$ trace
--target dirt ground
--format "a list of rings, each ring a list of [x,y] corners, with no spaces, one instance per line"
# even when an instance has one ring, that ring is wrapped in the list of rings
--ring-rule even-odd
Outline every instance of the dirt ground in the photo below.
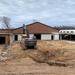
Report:
[[[38,41],[37,44],[37,49],[32,49],[22,50],[21,45],[20,47],[20,43],[13,43],[9,49],[5,50],[3,50],[4,51],[8,52],[4,55],[1,56],[8,58],[6,60],[0,61],[0,75],[75,75],[75,43],[71,43],[63,41]],[[0,50],[2,52],[2,48]]]

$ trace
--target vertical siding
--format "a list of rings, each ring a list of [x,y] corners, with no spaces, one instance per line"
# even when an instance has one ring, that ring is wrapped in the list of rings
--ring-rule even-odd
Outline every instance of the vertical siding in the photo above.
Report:
[[[10,44],[12,44],[13,40],[14,42],[13,36],[14,35],[10,35]]]
[[[34,37],[33,36],[33,34],[29,34],[30,38]]]
[[[15,41],[15,35],[18,35],[18,40],[17,41],[21,40],[22,39],[22,35],[21,37],[22,34],[15,34],[11,37],[13,37],[13,41]]]
[[[41,40],[51,40],[51,34],[41,34]]]
[[[13,38],[13,42],[14,40],[14,35],[12,36]]]
[[[59,34],[55,34],[54,36],[54,40],[59,40]]]
[[[41,34],[41,40],[51,40],[51,36],[52,34]],[[53,34],[53,41],[54,40],[59,40],[59,34]],[[18,36],[18,41],[22,39],[22,38],[21,34],[17,34]],[[13,39],[11,36],[12,39],[11,42],[15,40],[14,36],[16,35],[13,35]],[[33,34],[29,34],[30,38],[32,38]]]
[[[22,35],[20,34],[18,34],[18,41],[22,39]]]
[[[18,41],[22,39],[22,34],[16,34],[11,37],[13,37],[13,41],[15,41],[15,35],[18,35]],[[30,38],[32,38],[33,34],[29,34]]]

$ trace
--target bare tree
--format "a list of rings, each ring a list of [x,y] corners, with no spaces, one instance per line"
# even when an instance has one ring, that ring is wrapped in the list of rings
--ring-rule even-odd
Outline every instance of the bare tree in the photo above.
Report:
[[[1,23],[3,27],[3,28],[8,29],[12,28],[11,27],[10,22],[10,18],[9,18],[5,16],[1,17]]]

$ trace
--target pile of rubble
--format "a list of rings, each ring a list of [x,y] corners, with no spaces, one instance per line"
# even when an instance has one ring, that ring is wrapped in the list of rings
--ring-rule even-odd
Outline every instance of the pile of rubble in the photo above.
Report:
[[[7,59],[8,58],[3,56],[6,54],[7,54],[7,52],[0,52],[0,61],[3,61]]]
[[[9,51],[11,46],[1,46],[0,49],[0,61],[4,61],[8,59],[5,55],[7,55]]]

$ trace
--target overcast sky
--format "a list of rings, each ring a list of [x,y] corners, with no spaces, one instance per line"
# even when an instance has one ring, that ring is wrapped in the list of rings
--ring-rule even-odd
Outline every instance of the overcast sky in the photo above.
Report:
[[[5,16],[9,17],[11,20],[10,22],[13,27],[17,27],[22,26],[23,22],[25,24],[29,24],[36,20],[45,24],[52,26],[56,26],[59,25],[57,26],[66,25],[75,25],[75,0],[0,0],[0,17]]]

